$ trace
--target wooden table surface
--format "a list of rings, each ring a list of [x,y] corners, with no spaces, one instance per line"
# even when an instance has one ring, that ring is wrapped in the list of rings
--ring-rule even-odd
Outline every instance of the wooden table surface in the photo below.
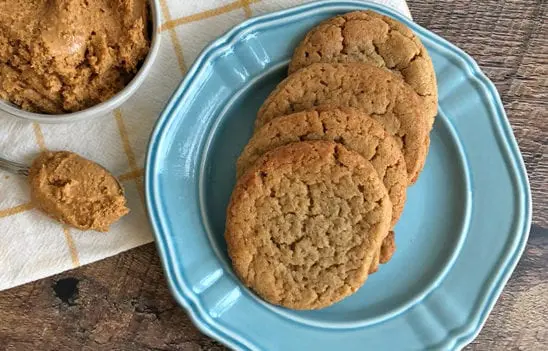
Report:
[[[533,222],[527,247],[519,264],[479,336],[467,349],[472,350],[548,350],[548,164],[547,160],[548,138],[548,2],[544,0],[484,1],[408,0],[409,6],[416,22],[447,39],[471,54],[498,88],[526,164],[533,194]],[[150,350],[222,350],[223,346],[200,333],[192,324],[182,309],[178,307],[168,292],[155,247],[150,244],[114,257],[49,278],[5,291],[0,292],[0,350],[76,350],[83,349]]]

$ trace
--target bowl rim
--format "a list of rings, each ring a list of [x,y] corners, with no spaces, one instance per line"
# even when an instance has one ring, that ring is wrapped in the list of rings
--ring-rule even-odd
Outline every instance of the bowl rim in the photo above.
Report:
[[[0,99],[0,111],[6,112],[7,114],[22,120],[50,124],[71,123],[98,117],[109,113],[124,103],[141,85],[149,72],[158,53],[160,44],[160,35],[159,31],[161,25],[159,0],[147,0],[151,9],[152,31],[151,45],[148,53],[142,65],[129,83],[121,90],[107,100],[80,111],[60,114],[48,114],[25,111],[14,104],[4,99]]]

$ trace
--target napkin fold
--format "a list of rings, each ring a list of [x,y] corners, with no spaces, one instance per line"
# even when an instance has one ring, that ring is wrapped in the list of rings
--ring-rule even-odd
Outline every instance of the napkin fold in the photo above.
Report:
[[[69,124],[41,124],[22,121],[0,112],[0,153],[3,157],[29,165],[41,150],[70,150],[99,163],[107,168],[123,182],[128,200],[129,214],[113,225],[108,233],[84,232],[59,224],[34,208],[30,202],[28,185],[25,178],[0,171],[0,290],[12,287],[52,275],[96,261],[153,241],[144,205],[143,167],[149,135],[158,116],[188,68],[206,45],[235,25],[251,17],[294,6],[309,1],[289,0],[244,0],[234,1],[212,0],[189,1],[171,0],[159,0],[162,16],[160,51],[150,73],[140,88],[123,106],[112,113],[92,120]],[[410,13],[405,0],[379,0],[371,2],[384,4],[410,17]]]

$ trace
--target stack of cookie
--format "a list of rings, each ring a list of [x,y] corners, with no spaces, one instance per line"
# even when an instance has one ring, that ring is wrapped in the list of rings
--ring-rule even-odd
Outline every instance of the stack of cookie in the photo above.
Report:
[[[328,306],[357,291],[369,274],[377,270],[379,263],[387,263],[395,249],[393,228],[402,213],[406,196],[406,188],[416,181],[423,167],[429,146],[429,135],[437,110],[437,90],[433,65],[423,45],[410,29],[401,23],[372,11],[359,11],[331,18],[311,30],[296,49],[289,67],[289,76],[271,93],[258,112],[254,134],[237,162],[238,180],[228,208],[225,237],[235,271],[242,281],[268,302],[295,309],[315,309]]]

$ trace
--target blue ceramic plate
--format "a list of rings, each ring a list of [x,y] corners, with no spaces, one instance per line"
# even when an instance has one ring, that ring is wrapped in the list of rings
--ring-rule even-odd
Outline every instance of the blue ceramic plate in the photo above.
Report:
[[[326,1],[306,5],[252,19],[241,24],[211,44],[196,61],[162,113],[151,137],[146,164],[146,193],[149,215],[172,293],[202,331],[235,349],[268,350],[363,350],[385,350],[460,349],[476,336],[519,259],[525,245],[531,218],[530,191],[522,159],[495,88],[469,56],[443,39],[384,7],[355,1]],[[317,311],[297,312],[264,303],[241,284],[232,272],[223,237],[226,206],[235,181],[235,160],[251,135],[256,112],[266,97],[283,78],[294,47],[311,27],[330,16],[368,7],[405,23],[419,35],[432,56],[439,84],[439,112],[431,136],[431,146],[425,168],[417,183],[409,189],[406,208],[396,228],[397,250],[391,262],[381,267],[356,294],[331,307]]]

